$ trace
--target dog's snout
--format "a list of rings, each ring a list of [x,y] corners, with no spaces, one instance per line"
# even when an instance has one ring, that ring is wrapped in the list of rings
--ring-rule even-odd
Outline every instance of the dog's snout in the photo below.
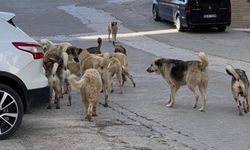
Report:
[[[149,69],[148,67],[146,71],[150,73],[154,72],[151,68],[150,66]]]

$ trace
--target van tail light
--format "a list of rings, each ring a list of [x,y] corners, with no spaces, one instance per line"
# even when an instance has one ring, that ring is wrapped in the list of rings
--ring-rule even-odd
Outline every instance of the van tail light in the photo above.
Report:
[[[13,42],[12,44],[18,49],[29,53],[32,54],[34,59],[39,59],[44,57],[44,54],[41,52],[37,50],[41,48],[41,47],[38,43],[26,42]]]
[[[189,4],[185,6],[185,11],[187,15],[190,15],[191,13],[191,6]]]

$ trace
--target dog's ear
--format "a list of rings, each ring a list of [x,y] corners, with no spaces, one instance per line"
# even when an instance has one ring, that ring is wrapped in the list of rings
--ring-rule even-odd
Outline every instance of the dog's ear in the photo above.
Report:
[[[162,60],[163,59],[158,59],[155,61],[155,65],[159,67],[161,67],[163,63]]]

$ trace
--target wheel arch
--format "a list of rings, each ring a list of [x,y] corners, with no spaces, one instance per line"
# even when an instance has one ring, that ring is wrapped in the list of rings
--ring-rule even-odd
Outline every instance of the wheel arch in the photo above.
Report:
[[[2,71],[0,71],[0,83],[2,83],[9,86],[15,90],[19,95],[21,98],[24,110],[24,113],[27,109],[27,105],[28,95],[27,88],[20,78],[19,78],[16,76],[10,73]]]

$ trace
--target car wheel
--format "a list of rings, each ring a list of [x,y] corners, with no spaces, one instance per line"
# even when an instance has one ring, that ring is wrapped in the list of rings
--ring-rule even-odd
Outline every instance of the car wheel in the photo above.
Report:
[[[177,16],[176,21],[176,27],[177,31],[182,32],[184,31],[184,27],[182,25],[180,18],[180,16]]]
[[[160,17],[157,9],[155,5],[153,8],[152,14],[153,12],[153,19],[156,21],[160,21]]]
[[[218,29],[218,31],[224,32],[226,30],[226,26],[219,26]]]
[[[23,115],[23,105],[20,97],[15,90],[8,86],[3,84],[0,84],[0,140],[6,139],[7,138],[13,134],[18,128],[20,125],[22,121]]]

